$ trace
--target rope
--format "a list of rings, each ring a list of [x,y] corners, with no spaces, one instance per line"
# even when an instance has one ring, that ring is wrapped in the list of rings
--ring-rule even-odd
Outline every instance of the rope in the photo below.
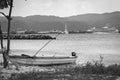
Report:
[[[32,56],[35,56],[45,47],[54,39],[52,39],[50,40],[45,44],[44,43],[43,47],[42,47]],[[58,34],[54,37],[57,38],[59,34]]]

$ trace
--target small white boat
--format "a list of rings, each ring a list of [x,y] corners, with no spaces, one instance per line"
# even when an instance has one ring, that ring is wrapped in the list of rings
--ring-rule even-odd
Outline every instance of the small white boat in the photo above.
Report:
[[[68,57],[32,57],[27,55],[15,56],[17,55],[9,56],[9,57],[12,62],[24,65],[32,65],[45,66],[58,65],[72,64],[76,63],[76,59],[77,57],[75,52],[72,52],[72,56]]]

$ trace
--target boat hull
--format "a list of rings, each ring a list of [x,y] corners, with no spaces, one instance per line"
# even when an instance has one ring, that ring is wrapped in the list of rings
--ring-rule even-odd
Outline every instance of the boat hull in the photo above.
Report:
[[[78,57],[29,57],[25,58],[27,57],[17,56],[10,56],[10,59],[12,62],[24,65],[32,65],[45,66],[58,65],[72,64],[75,64],[76,62],[76,58]]]

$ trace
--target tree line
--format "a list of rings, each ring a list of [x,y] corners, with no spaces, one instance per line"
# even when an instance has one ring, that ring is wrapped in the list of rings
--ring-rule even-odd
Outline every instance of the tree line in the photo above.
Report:
[[[10,39],[45,39],[43,40],[50,39],[56,39],[56,38],[48,35],[36,34],[11,34],[10,37]],[[3,39],[7,39],[7,35],[5,34],[3,34]]]

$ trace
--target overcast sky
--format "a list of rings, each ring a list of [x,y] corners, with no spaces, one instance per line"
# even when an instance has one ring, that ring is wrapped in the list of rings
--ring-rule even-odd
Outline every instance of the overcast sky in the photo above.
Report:
[[[107,12],[120,11],[120,0],[26,0],[28,1],[22,0],[14,0],[14,6],[12,15],[17,16],[21,16],[36,15],[53,15],[63,17],[75,15],[90,13],[103,13]],[[4,12],[9,12],[6,10],[4,10]]]

